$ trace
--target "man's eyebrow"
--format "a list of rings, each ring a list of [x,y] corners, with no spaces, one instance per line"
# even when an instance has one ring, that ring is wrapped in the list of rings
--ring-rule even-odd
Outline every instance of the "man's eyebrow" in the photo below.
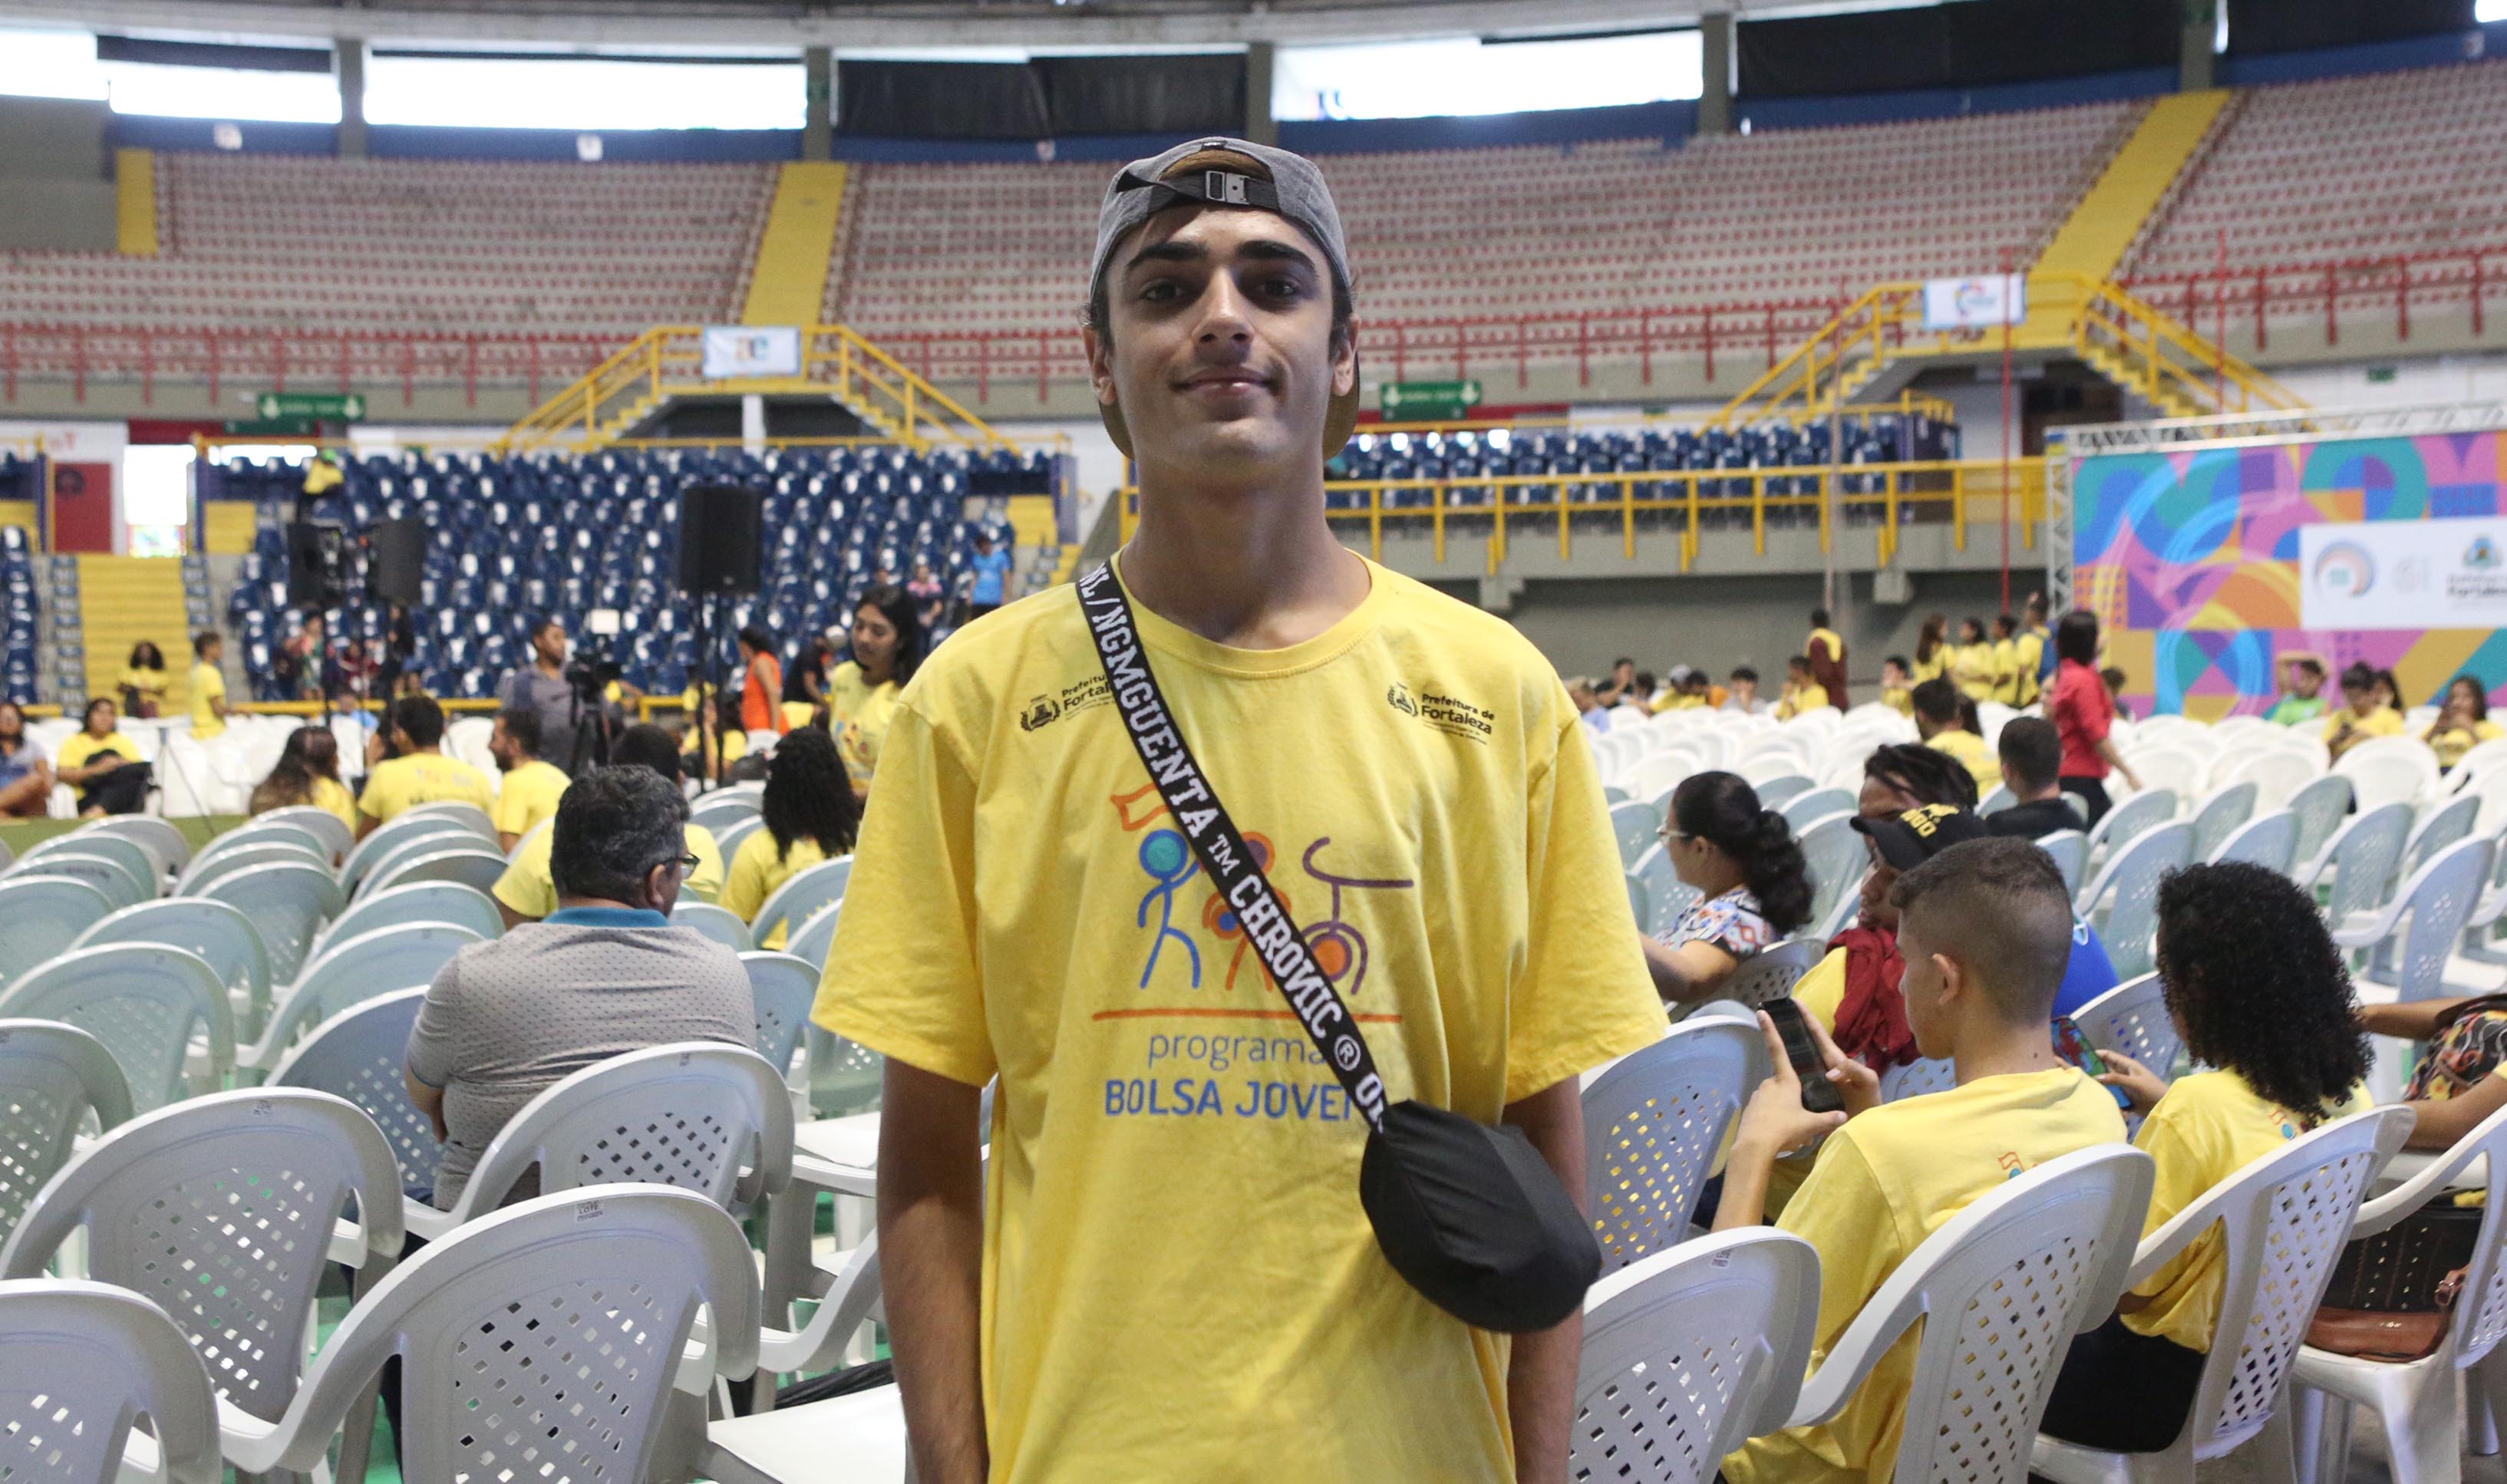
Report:
[[[1124,265],[1127,272],[1150,263],[1199,264],[1208,262],[1212,255],[1207,247],[1197,242],[1170,240],[1144,246]],[[1238,244],[1236,251],[1242,257],[1264,261],[1295,263],[1312,271],[1318,268],[1311,254],[1289,241],[1272,238],[1253,238]]]

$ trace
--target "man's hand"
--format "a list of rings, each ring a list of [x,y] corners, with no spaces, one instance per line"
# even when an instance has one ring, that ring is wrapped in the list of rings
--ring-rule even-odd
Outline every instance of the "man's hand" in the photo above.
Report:
[[[1774,1074],[1760,1085],[1743,1111],[1735,1140],[1735,1155],[1743,1148],[1769,1160],[1811,1144],[1845,1123],[1846,1112],[1813,1113],[1804,1108],[1801,1100],[1802,1087],[1771,1019],[1762,1011],[1757,1017],[1772,1061]],[[1831,1042],[1826,1042],[1825,1053],[1841,1061]],[[1876,1079],[1872,1080],[1872,1101],[1876,1103]],[[1832,1076],[1839,1069],[1832,1064]]]
[[[2117,1052],[2100,1052],[2100,1059],[2109,1070],[2096,1079],[2104,1085],[2123,1091],[2130,1102],[2131,1111],[2146,1115],[2166,1094],[2169,1083],[2133,1059]]]
[[[1804,1021],[1828,1067],[1826,1078],[1838,1091],[1849,1119],[1881,1104],[1880,1076],[1862,1063],[1846,1056],[1835,1045],[1828,1030],[1817,1017],[1804,1013]],[[1761,1017],[1763,1028],[1768,1022],[1763,1013]]]

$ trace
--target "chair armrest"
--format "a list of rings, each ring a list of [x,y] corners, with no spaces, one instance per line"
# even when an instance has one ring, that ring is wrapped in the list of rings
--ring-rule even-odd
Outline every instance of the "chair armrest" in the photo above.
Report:
[[[320,1438],[318,1447],[306,1447],[299,1439],[302,1430],[298,1407],[292,1405],[281,1421],[273,1423],[249,1415],[221,1395],[215,1397],[222,1456],[241,1475],[265,1474],[286,1467],[309,1471],[325,1460],[330,1439]],[[291,1453],[304,1455],[291,1460]]]
[[[2396,898],[2378,911],[2369,923],[2361,926],[2345,926],[2339,923],[2329,924],[2333,940],[2341,947],[2354,949],[2373,947],[2388,938],[2410,905],[2409,899],[2398,892]]]
[[[883,1295],[877,1265],[877,1239],[873,1236],[848,1255],[809,1322],[797,1332],[760,1326],[759,1368],[780,1373],[825,1370],[841,1362],[841,1350],[860,1325],[871,1318]]]

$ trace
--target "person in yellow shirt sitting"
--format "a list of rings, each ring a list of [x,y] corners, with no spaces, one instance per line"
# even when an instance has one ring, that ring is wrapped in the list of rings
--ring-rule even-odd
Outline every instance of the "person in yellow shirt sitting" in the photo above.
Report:
[[[722,781],[733,765],[747,755],[747,734],[739,724],[739,700],[736,694],[716,693],[708,716],[698,701],[694,686],[683,699],[692,721],[682,739],[688,744],[684,762],[688,773],[711,782]]]
[[[558,908],[559,894],[552,873],[554,818],[537,823],[511,851],[511,863],[490,891],[508,927],[543,920]],[[677,786],[683,778],[676,740],[665,729],[649,723],[628,727],[611,744],[612,766],[645,766]],[[708,827],[690,821],[683,830],[687,851],[698,863],[685,871],[680,889],[687,896],[709,904],[720,900],[726,870],[716,838]]]
[[[141,812],[149,776],[137,742],[118,730],[119,710],[114,701],[95,697],[86,706],[84,729],[65,740],[56,751],[55,776],[58,781],[80,789],[78,804],[82,818]]]
[[[2145,1119],[2133,1142],[2156,1162],[2156,1179],[2142,1235],[2154,1234],[2222,1182],[2323,1124],[2364,1109],[2369,1058],[2351,984],[2317,906],[2305,889],[2261,864],[2226,862],[2171,871],[2159,886],[2158,958],[2166,1008],[2198,1071],[2169,1083],[2129,1058],[2108,1052],[2106,1083],[2123,1091]],[[2114,1319],[2073,1340],[2040,1430],[2089,1448],[2153,1453],[2170,1447],[2186,1425],[2218,1322],[2225,1277],[2222,1238],[2217,1229],[2198,1237],[2124,1296]]]
[[[2489,718],[2486,692],[2476,676],[2458,675],[2451,684],[2440,715],[2422,736],[2437,757],[2442,770],[2452,771],[2476,744],[2507,736],[2507,730]]]
[[[192,735],[197,741],[208,741],[224,734],[227,729],[227,692],[222,670],[223,638],[216,631],[207,630],[194,636],[195,661],[189,675],[189,706]]]
[[[2326,721],[2323,738],[2332,757],[2337,760],[2360,742],[2374,738],[2403,735],[2403,719],[2397,710],[2381,703],[2377,695],[2378,670],[2363,662],[2350,665],[2342,672],[2341,685],[2344,706]]]
[[[554,815],[570,778],[564,771],[541,759],[542,721],[536,709],[508,708],[496,716],[489,746],[502,777],[490,815],[499,836],[500,849],[510,853],[522,837]]]
[[[820,728],[801,728],[784,736],[771,761],[760,805],[764,825],[742,842],[731,862],[721,904],[751,924],[770,896],[795,874],[809,867],[852,852],[860,816],[847,774],[832,738]],[[794,923],[786,923],[770,933],[763,947],[781,949]]]
[[[923,661],[926,640],[913,598],[900,587],[890,584],[867,589],[856,610],[850,631],[851,657],[831,670],[825,687],[826,728],[835,739],[856,797],[866,797],[876,771],[879,752],[896,709],[899,694]]]
[[[1811,660],[1803,656],[1796,656],[1789,660],[1787,680],[1773,713],[1776,720],[1782,722],[1830,706],[1829,692],[1813,679]]]
[[[338,741],[327,727],[308,724],[291,732],[272,772],[251,791],[248,813],[256,816],[280,808],[311,806],[330,812],[353,832],[357,825],[355,800],[340,778]]]
[[[1908,662],[1904,656],[1890,656],[1883,661],[1880,702],[1903,716],[1913,717],[1913,708],[1911,694],[1915,681]]]
[[[1905,1258],[1946,1220],[2021,1172],[2070,1153],[2125,1140],[2125,1124],[2113,1096],[2055,1055],[2048,1025],[2073,942],[2070,896],[2051,856],[2023,839],[1984,839],[1956,844],[1900,876],[1895,886],[1906,1016],[1923,1056],[1955,1061],[1955,1088],[1881,1105],[1876,1073],[1840,1053],[1814,1021],[1810,1023],[1845,1112],[1811,1113],[1773,1025],[1760,1017],[1776,1072],[1753,1094],[1731,1145],[1716,1230],[1758,1226],[1769,1172],[1777,1156],[1826,1137],[1810,1174],[1776,1223],[1816,1249],[1822,1272],[1812,1359],[1814,1370]],[[1832,1420],[1757,1438],[1723,1461],[1730,1484],[1890,1484],[1905,1425],[1918,1338],[1910,1332],[1875,1363],[1857,1392]]]
[[[2003,783],[1999,757],[1981,737],[1964,728],[1960,694],[1947,680],[1934,679],[1915,687],[1911,696],[1914,719],[1923,743],[1953,758],[1974,777],[1979,799],[1988,796]]]
[[[1994,649],[1986,637],[1980,621],[1972,617],[1961,621],[1958,643],[1949,651],[1949,677],[1964,695],[1978,702],[1993,700],[1996,670]]]
[[[444,712],[432,698],[402,697],[390,706],[387,733],[390,753],[371,766],[358,801],[359,838],[406,811],[428,803],[466,802],[487,813],[493,808],[493,796],[485,777],[471,765],[443,755],[440,749],[445,728]]]
[[[117,688],[122,692],[124,711],[137,719],[153,719],[160,715],[170,683],[162,651],[154,642],[142,640],[133,646],[126,669],[117,679]]]

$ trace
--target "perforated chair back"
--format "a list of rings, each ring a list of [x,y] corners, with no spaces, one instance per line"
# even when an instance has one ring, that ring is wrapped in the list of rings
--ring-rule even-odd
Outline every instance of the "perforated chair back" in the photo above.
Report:
[[[1879,1093],[1883,1102],[1888,1103],[1948,1090],[1956,1086],[1955,1063],[1951,1058],[1919,1060],[1889,1068],[1881,1074]]]
[[[1658,844],[1649,849],[1628,871],[1643,890],[1643,909],[1637,922],[1642,932],[1656,938],[1670,931],[1689,908],[1701,900],[1701,892],[1679,878],[1664,846]]]
[[[66,874],[48,870],[39,863],[56,854],[99,855],[122,866],[142,892],[141,900],[153,899],[164,893],[166,881],[157,856],[138,843],[127,837],[82,829],[49,839],[28,850],[20,864],[30,873]]]
[[[330,946],[379,929],[415,923],[445,923],[466,927],[486,940],[500,937],[505,923],[491,895],[458,882],[420,882],[398,886],[363,894],[323,929],[312,950],[317,955]]]
[[[2402,887],[2397,898],[2410,919],[2390,963],[2398,1000],[2405,1002],[2444,996],[2446,964],[2456,948],[2489,874],[2491,841],[2463,839],[2440,851]]]
[[[392,1151],[403,1190],[431,1188],[444,1150],[429,1119],[410,1101],[404,1081],[408,1042],[427,990],[420,988],[390,992],[346,1008],[320,1024],[280,1061],[268,1085],[299,1088],[330,1094],[351,1103],[375,1121]]]
[[[2287,807],[2298,792],[2326,774],[2322,763],[2285,745],[2257,744],[2253,750],[2247,750],[2247,743],[2240,742],[2235,749],[2227,754],[2212,774],[2215,780],[2223,783],[2252,781],[2258,784],[2258,808],[2278,809]]]
[[[175,885],[179,894],[200,896],[206,885],[222,877],[266,865],[301,862],[328,871],[328,860],[315,850],[296,840],[252,841],[201,852]]]
[[[1696,1203],[1748,1090],[1751,1045],[1758,1028],[1729,1019],[1684,1022],[1661,1039],[1625,1056],[1592,1078],[1581,1090],[1588,1211],[1608,1273],[1686,1240]]]
[[[805,1042],[808,1048],[811,1110],[818,1117],[840,1116],[878,1108],[883,1098],[885,1058],[876,1051],[812,1024],[806,1028]]]
[[[1664,817],[1651,803],[1632,801],[1611,807],[1610,816],[1618,847],[1622,867],[1627,867],[1655,843]]]
[[[92,887],[116,910],[155,898],[159,894],[150,882],[134,872],[127,862],[114,856],[81,851],[59,850],[29,857],[11,869],[10,880],[40,876],[77,880]]]
[[[330,942],[280,997],[267,1033],[246,1061],[265,1069],[274,1068],[280,1055],[299,1033],[319,1022],[377,995],[410,988],[426,988],[463,948],[485,941],[471,929],[451,923],[402,923]]]
[[[2134,1059],[2163,1078],[2171,1076],[2183,1044],[2166,1008],[2162,981],[2154,971],[2124,982],[2085,1003],[2074,1013],[2073,1020],[2091,1046],[2102,1052],[2118,1052]]]
[[[2088,851],[2088,836],[2081,830],[2059,830],[2038,838],[2036,842],[2054,861],[2068,892],[2077,894],[2086,866]]]
[[[2416,738],[2400,737],[2362,742],[2335,761],[2333,771],[2350,778],[2358,808],[2363,811],[2388,804],[2414,805],[2436,791],[2440,775],[2433,752]]]
[[[510,864],[504,855],[492,849],[469,847],[419,851],[409,858],[391,860],[366,879],[368,891],[387,890],[395,887],[427,882],[452,882],[465,885],[483,893],[490,892]]]
[[[2208,861],[2234,832],[2253,816],[2257,805],[2258,786],[2250,781],[2228,784],[2213,793],[2198,806],[2191,822],[2194,833],[2193,859]]]
[[[226,991],[213,968],[197,956],[166,945],[139,942],[75,950],[39,966],[0,994],[0,1017],[60,1021],[89,1032],[104,1045],[122,1070],[134,1111],[150,1111],[183,1095],[187,1051],[195,1033],[207,1036],[207,1075],[215,1079],[235,1064],[233,1021]]]
[[[815,864],[792,875],[764,901],[750,926],[752,947],[764,948],[775,930],[806,921],[811,915],[844,895],[854,857],[847,855]]]
[[[748,952],[751,946],[748,925],[727,909],[713,904],[694,901],[683,898],[674,905],[670,920],[672,925],[693,928],[710,939],[738,952]]]
[[[341,887],[328,872],[308,864],[288,863],[259,867],[252,871],[221,878],[203,887],[202,895],[235,907],[254,923],[268,951],[273,984],[293,981],[322,924],[343,910]]]
[[[2300,820],[2293,812],[2283,809],[2255,817],[2234,831],[2207,859],[2213,863],[2238,861],[2260,865],[2287,877],[2295,868]]]
[[[68,1161],[84,1119],[92,1112],[101,1131],[110,1131],[132,1114],[126,1081],[108,1050],[90,1033],[61,1022],[21,1019],[0,1021],[0,1243],[13,1232],[33,1195]]]
[[[717,792],[700,799],[691,806],[689,822],[716,832],[743,820],[760,816],[760,801],[754,796],[726,794]]]
[[[1797,1402],[1816,1328],[1820,1273],[1816,1251],[1800,1239],[1769,1227],[1721,1232],[1657,1253],[1600,1279],[1587,1296],[1577,1390],[1577,1418],[1571,1440],[1570,1476],[1640,1484],[1710,1484],[1723,1459],[1750,1437],[1780,1430]]]
[[[2396,802],[2365,811],[2342,826],[2325,852],[2324,865],[2334,873],[2326,907],[2327,918],[2338,927],[2354,915],[2373,912],[2384,903],[2392,887],[2413,817],[2408,806]]]
[[[176,875],[193,859],[193,847],[181,828],[165,819],[146,814],[109,816],[83,824],[74,834],[85,836],[106,835],[127,839],[149,852],[155,861],[156,875],[162,879]]]
[[[39,1195],[0,1253],[0,1278],[34,1278],[73,1232],[85,1232],[90,1275],[153,1300],[186,1334],[209,1365],[211,1383],[228,1402],[261,1421],[277,1421],[293,1397],[316,1294],[332,1254],[333,1223],[354,1200],[365,1260],[382,1269],[396,1259],[402,1241],[399,1176],[382,1136],[365,1114],[341,1099],[303,1090],[252,1089],[205,1096],[134,1118],[104,1137]]]
[[[37,874],[0,878],[0,989],[6,988],[31,969],[68,950],[78,937],[116,909],[109,899],[89,883],[66,877],[53,877]]]
[[[356,843],[351,828],[328,810],[309,805],[281,807],[254,817],[252,826],[282,825],[308,832],[322,842],[327,852],[335,858],[344,858]]]
[[[1825,940],[1801,936],[1777,943],[1741,961],[1715,992],[1718,996],[1752,1008],[1770,999],[1788,995],[1798,981],[1826,955]]]
[[[457,820],[439,815],[427,815],[412,813],[401,814],[381,825],[353,846],[339,870],[339,884],[344,893],[355,894],[375,866],[418,840],[440,837],[456,844],[475,844],[475,833]]]
[[[1841,787],[1822,787],[1800,794],[1779,808],[1779,812],[1798,835],[1814,821],[1837,814],[1851,814],[1858,805],[1855,793]]]
[[[1827,923],[1839,903],[1861,884],[1871,862],[1866,837],[1853,829],[1851,814],[1831,814],[1798,831],[1799,842],[1813,894],[1809,923]]]
[[[2089,845],[2092,861],[2099,860],[2102,850],[2110,854],[2146,831],[2172,820],[2178,811],[2178,800],[2173,791],[2165,788],[2154,788],[2118,804],[2090,831]]]
[[[1781,810],[1787,802],[1814,789],[1816,785],[1812,778],[1798,772],[1790,772],[1753,784],[1762,809]]]
[[[2113,903],[2099,928],[2111,961],[2120,977],[2135,977],[2153,968],[2157,924],[2157,897],[2161,880],[2167,872],[2187,865],[2192,859],[2193,830],[2189,824],[2166,824],[2142,833],[2118,850],[2078,902],[2084,916],[2112,893]]]
[[[420,805],[408,810],[401,817],[449,819],[492,845],[498,838],[498,833],[490,814],[475,805],[459,802],[447,801]]]
[[[244,915],[223,902],[203,898],[178,897],[156,900],[115,912],[86,930],[73,946],[80,948],[133,942],[163,943],[194,953],[208,962],[227,987],[230,1006],[240,1032],[257,1034],[269,1011],[272,991],[268,953],[258,930]]]
[[[823,968],[832,947],[832,941],[839,924],[843,900],[840,896],[813,914],[789,933],[784,951]]]
[[[788,1075],[818,987],[819,967],[791,954],[751,951],[740,955],[749,979],[757,1019],[757,1051],[770,1064]]]
[[[2476,795],[2461,795],[2433,810],[2409,835],[2398,870],[2406,878],[2416,873],[2440,852],[2472,835],[2482,800]]]
[[[2353,800],[2351,780],[2344,775],[2328,774],[2310,780],[2289,796],[2286,807],[2299,818],[2299,831],[2293,859],[2303,868],[2313,864],[2344,824]]]
[[[111,1484],[122,1475],[125,1445],[138,1417],[145,1414],[170,1484],[219,1484],[223,1474],[215,1402],[206,1372],[180,1329],[148,1300],[120,1286],[84,1281],[32,1279],[0,1283],[0,1475],[17,1484]]]

